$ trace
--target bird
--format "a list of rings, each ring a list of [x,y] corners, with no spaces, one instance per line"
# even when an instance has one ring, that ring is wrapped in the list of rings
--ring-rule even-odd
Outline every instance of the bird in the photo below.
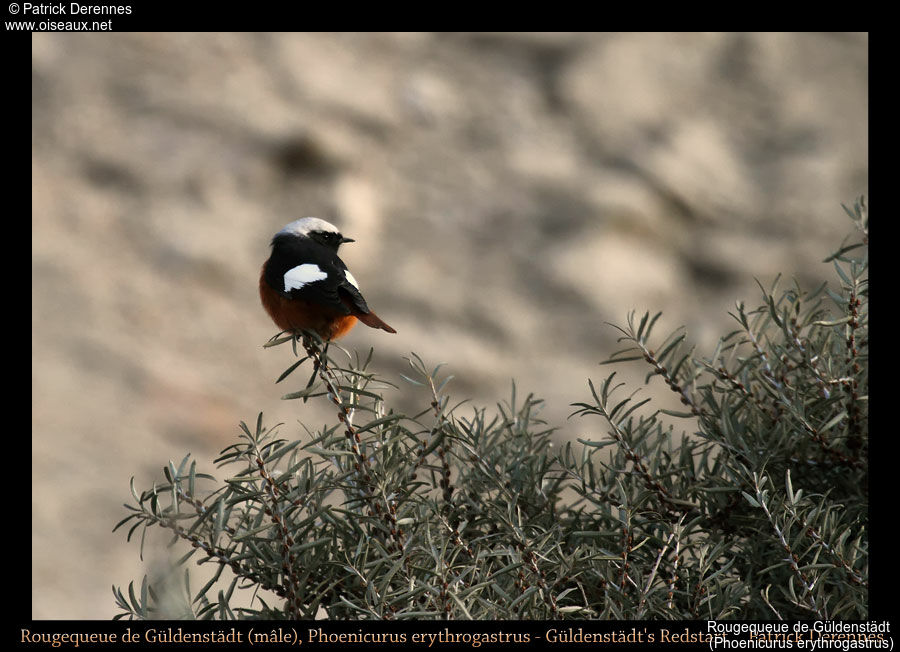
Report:
[[[259,282],[259,289],[262,305],[275,324],[283,331],[314,331],[325,341],[335,340],[347,334],[359,320],[369,327],[393,333],[397,332],[373,312],[361,294],[358,283],[345,264],[338,256],[338,249],[342,244],[356,241],[342,235],[337,227],[327,221],[314,217],[305,217],[289,223],[276,233],[271,242],[271,255],[262,266]]]

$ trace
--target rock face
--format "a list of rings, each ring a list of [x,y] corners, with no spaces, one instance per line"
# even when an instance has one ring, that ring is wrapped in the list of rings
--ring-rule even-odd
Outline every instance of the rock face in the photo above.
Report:
[[[108,618],[116,611],[109,587],[142,576],[138,550],[110,529],[122,516],[130,477],[147,487],[166,462],[194,453],[202,470],[216,474],[212,460],[260,410],[287,435],[304,436],[298,420],[314,428],[334,419],[329,410],[278,400],[289,388],[272,383],[291,362],[288,349],[262,350],[275,329],[260,308],[255,285],[273,233],[292,219],[312,215],[330,220],[357,241],[341,251],[372,307],[399,332],[396,336],[358,326],[342,343],[350,350],[376,347],[375,368],[398,385],[410,350],[432,363],[447,362],[454,397],[487,406],[508,396],[510,381],[547,399],[545,419],[561,428],[559,436],[602,437],[602,423],[566,421],[570,403],[588,397],[586,381],[610,373],[596,364],[616,349],[615,333],[605,322],[623,323],[629,310],[664,311],[658,335],[683,324],[700,351],[711,351],[736,300],[757,301],[756,278],[768,286],[779,271],[809,288],[834,274],[820,262],[851,228],[840,206],[867,192],[868,42],[865,34],[37,34],[33,36],[33,618]],[[399,403],[425,400],[406,388],[387,394]]]

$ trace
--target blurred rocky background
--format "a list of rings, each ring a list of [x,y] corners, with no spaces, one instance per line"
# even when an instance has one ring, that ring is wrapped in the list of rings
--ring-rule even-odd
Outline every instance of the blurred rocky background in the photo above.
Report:
[[[868,42],[866,34],[41,34],[32,39],[32,224],[33,618],[106,618],[116,613],[110,587],[141,579],[161,553],[149,543],[144,562],[113,526],[123,515],[131,475],[139,488],[149,487],[166,462],[193,453],[201,470],[222,476],[211,462],[260,411],[287,436],[306,436],[298,421],[315,428],[334,419],[330,410],[279,399],[307,380],[307,369],[277,387],[273,380],[292,362],[290,348],[262,349],[275,329],[258,304],[257,279],[272,233],[294,218],[311,215],[329,219],[358,241],[341,250],[371,305],[399,334],[358,327],[341,343],[350,350],[376,349],[373,368],[402,389],[386,393],[400,408],[426,401],[400,378],[411,350],[456,376],[448,391],[487,407],[510,396],[510,382],[546,398],[546,421],[560,427],[559,438],[603,436],[602,423],[566,420],[571,402],[588,398],[587,378],[602,379],[611,369],[596,364],[616,350],[616,332],[604,322],[623,323],[629,311],[663,310],[658,336],[683,324],[699,353],[711,352],[738,298],[757,305],[756,278],[768,286],[778,272],[810,289],[834,273],[822,260],[852,228],[841,207],[867,191]]]

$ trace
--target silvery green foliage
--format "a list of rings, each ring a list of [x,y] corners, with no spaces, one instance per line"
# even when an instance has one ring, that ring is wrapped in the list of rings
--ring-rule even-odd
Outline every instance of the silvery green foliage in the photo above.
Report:
[[[403,618],[826,619],[866,619],[868,583],[868,373],[867,211],[861,199],[849,212],[858,232],[825,261],[835,266],[836,284],[808,292],[794,286],[764,288],[757,309],[738,303],[733,314],[736,326],[709,357],[696,356],[682,331],[660,339],[653,332],[657,317],[631,315],[620,329],[623,348],[606,363],[646,365],[648,383],[659,377],[685,407],[679,411],[659,409],[616,380],[616,372],[589,386],[588,397],[572,405],[591,435],[560,447],[539,415],[541,400],[512,391],[509,402],[490,411],[453,403],[446,391],[449,378],[412,355],[404,382],[423,404],[419,414],[399,414],[382,400],[385,383],[368,370],[370,360],[339,355],[313,336],[276,338],[272,344],[291,343],[300,358],[278,379],[281,383],[310,360],[310,381],[284,399],[332,401],[335,423],[303,437],[282,435],[283,427],[265,427],[262,415],[217,459],[221,480],[197,471],[197,460],[168,465],[158,486],[138,493],[119,527],[130,525],[129,536],[165,529],[184,553],[166,576],[113,591],[123,617],[399,619]],[[193,579],[188,559],[214,571],[200,583]],[[242,606],[231,606],[238,591],[248,595]]]

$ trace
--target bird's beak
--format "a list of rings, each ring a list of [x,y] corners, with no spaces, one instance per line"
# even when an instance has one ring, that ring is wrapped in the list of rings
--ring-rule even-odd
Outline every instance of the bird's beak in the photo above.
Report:
[[[348,237],[341,236],[341,243],[355,242],[355,240],[351,238],[346,238]]]

